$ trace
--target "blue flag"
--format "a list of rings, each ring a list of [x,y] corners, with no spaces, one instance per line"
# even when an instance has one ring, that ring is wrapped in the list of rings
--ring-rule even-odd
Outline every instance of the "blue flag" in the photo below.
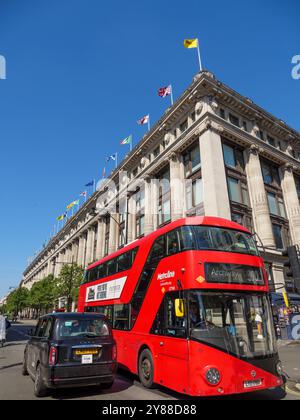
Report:
[[[115,162],[116,158],[116,154],[112,155],[110,155],[110,156],[106,158],[106,159],[107,164],[110,160],[114,160]]]
[[[92,181],[88,183],[84,186],[87,187],[94,186],[94,181]]]

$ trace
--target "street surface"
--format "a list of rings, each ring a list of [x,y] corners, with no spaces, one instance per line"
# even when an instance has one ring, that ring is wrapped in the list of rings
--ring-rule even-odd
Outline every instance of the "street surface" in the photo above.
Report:
[[[21,376],[21,369],[23,357],[24,346],[28,338],[26,334],[28,330],[34,326],[34,322],[27,321],[21,324],[13,324],[8,332],[6,344],[4,348],[0,348],[0,400],[32,400],[37,399],[33,393],[33,383],[29,376]],[[101,390],[97,387],[77,388],[53,391],[51,395],[44,399],[57,400],[70,399],[83,400],[188,400],[191,398],[173,392],[161,387],[154,390],[148,390],[142,387],[135,376],[120,371],[113,386],[110,390]],[[280,356],[283,363],[285,372],[289,375],[290,379],[286,395],[281,389],[279,389],[232,397],[224,397],[227,399],[240,399],[245,400],[254,399],[259,400],[263,399],[272,400],[300,400],[300,394],[295,386],[300,380],[300,343],[279,343]]]

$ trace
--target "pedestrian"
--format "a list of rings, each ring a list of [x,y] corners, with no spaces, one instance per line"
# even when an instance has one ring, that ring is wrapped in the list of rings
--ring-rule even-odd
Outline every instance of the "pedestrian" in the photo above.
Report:
[[[258,310],[256,312],[255,321],[257,325],[258,333],[257,337],[260,341],[261,340],[265,337],[263,337],[262,328],[262,322],[263,324],[262,318]]]
[[[0,315],[0,346],[3,347],[6,339],[6,320],[4,316]]]

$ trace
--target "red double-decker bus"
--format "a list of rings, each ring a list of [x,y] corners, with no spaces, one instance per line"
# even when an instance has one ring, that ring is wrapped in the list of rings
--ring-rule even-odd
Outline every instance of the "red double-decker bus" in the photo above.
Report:
[[[138,375],[143,385],[149,388],[159,384],[181,393],[193,396],[210,396],[242,393],[278,387],[282,385],[282,369],[278,356],[268,293],[268,283],[263,261],[250,232],[242,226],[227,220],[209,217],[185,218],[169,224],[88,267],[80,290],[78,311],[104,313],[111,321],[117,343],[119,365]]]

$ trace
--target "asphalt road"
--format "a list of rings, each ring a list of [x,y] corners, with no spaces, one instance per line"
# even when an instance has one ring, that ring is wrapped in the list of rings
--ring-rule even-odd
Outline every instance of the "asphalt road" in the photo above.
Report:
[[[27,337],[26,332],[31,327],[29,323],[24,324],[13,324],[8,333],[7,342],[4,348],[0,348],[0,400],[32,400],[36,399],[33,393],[33,381],[28,377],[21,376],[21,370],[24,347]],[[191,398],[175,393],[164,388],[159,387],[154,390],[148,390],[142,387],[135,376],[122,372],[117,375],[116,381],[110,390],[101,390],[97,387],[79,388],[53,391],[46,399],[59,400],[130,400],[187,400]],[[288,383],[288,391],[286,394],[280,389],[243,395],[234,398],[245,400],[253,399],[258,400],[279,400],[283,399],[292,400],[300,399],[300,394],[294,386],[297,381],[300,380],[300,343],[289,343],[287,344],[281,344],[279,350],[285,370],[292,380]]]

